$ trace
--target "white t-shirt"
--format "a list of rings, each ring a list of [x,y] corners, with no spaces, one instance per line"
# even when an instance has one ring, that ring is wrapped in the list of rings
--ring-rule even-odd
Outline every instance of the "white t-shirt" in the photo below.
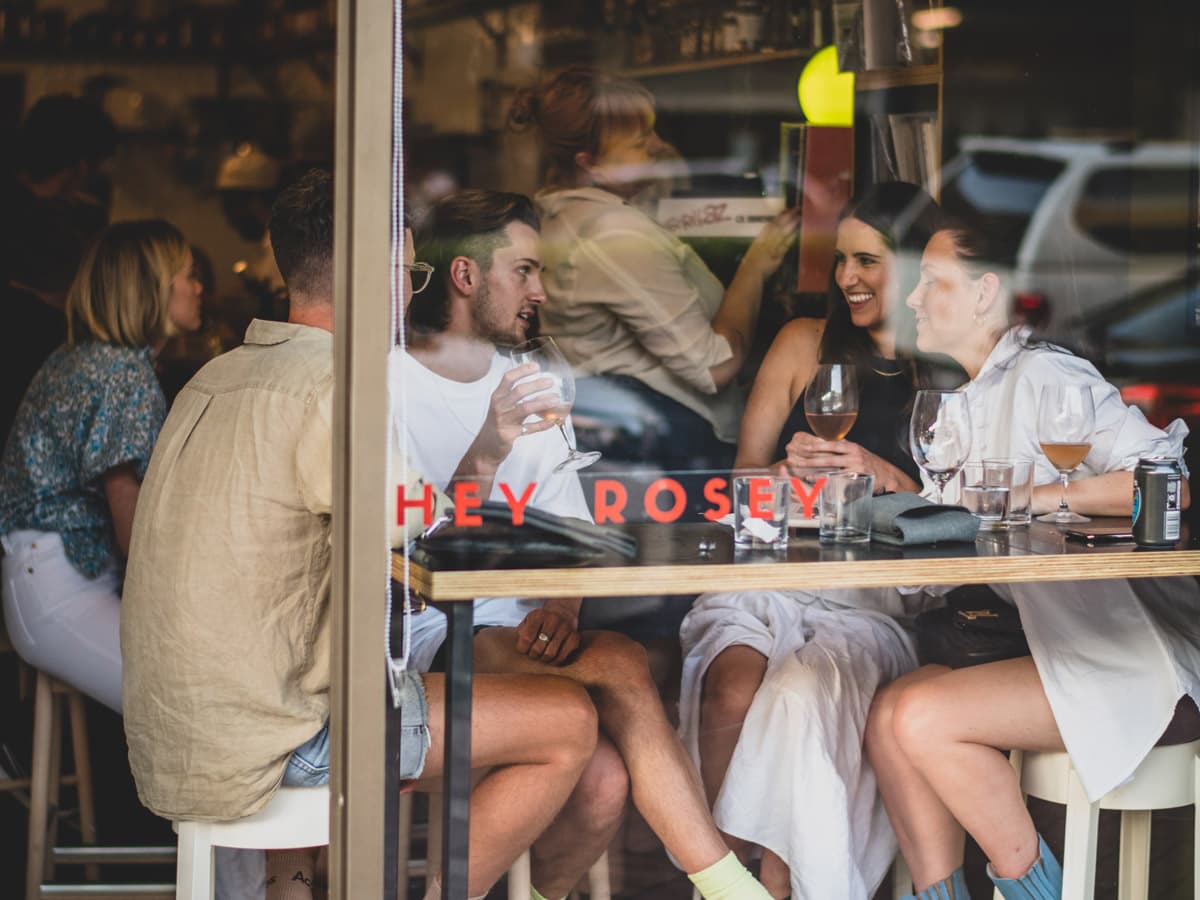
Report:
[[[389,361],[389,382],[393,423],[408,452],[409,466],[439,488],[449,492],[452,475],[484,423],[492,394],[513,362],[497,353],[486,376],[468,384],[439,376],[399,349],[393,351]],[[498,468],[489,499],[505,503],[501,485],[506,483],[514,496],[520,497],[530,483],[536,485],[528,506],[556,514],[592,520],[579,479],[574,472],[555,473],[553,469],[569,452],[557,427],[518,438],[508,458]],[[445,615],[430,607],[413,618],[411,666],[426,671],[447,633]],[[473,614],[476,625],[516,626],[532,610],[541,607],[542,601],[516,598],[476,599]],[[565,427],[574,445],[574,430],[568,418]]]

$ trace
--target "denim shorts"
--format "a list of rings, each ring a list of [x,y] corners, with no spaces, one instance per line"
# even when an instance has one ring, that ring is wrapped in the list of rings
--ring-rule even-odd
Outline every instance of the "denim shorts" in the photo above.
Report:
[[[427,703],[423,683],[418,672],[404,671],[400,679],[400,780],[417,779],[423,771],[431,740],[428,724]],[[282,782],[284,786],[313,787],[328,784],[330,759],[329,723],[327,722],[316,735],[293,752],[289,758]]]

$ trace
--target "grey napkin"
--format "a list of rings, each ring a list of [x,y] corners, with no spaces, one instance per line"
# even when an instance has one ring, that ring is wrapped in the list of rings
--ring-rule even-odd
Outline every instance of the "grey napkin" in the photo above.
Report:
[[[872,538],[887,543],[899,545],[916,545],[933,543],[975,541],[979,526],[979,519],[960,506],[935,504],[914,493],[894,493],[877,496],[872,499]]]

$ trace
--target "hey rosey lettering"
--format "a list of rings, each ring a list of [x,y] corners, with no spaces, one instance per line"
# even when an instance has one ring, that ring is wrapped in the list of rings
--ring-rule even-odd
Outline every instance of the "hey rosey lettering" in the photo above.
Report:
[[[682,484],[671,478],[660,478],[648,485],[641,499],[642,509],[651,520],[662,523],[677,522],[687,507],[688,496]],[[596,524],[623,524],[630,501],[629,492],[625,485],[615,479],[598,479],[594,482],[592,507]],[[460,481],[453,484],[451,494],[454,506],[454,524],[467,527],[482,525],[482,518],[472,512],[482,504],[479,482]],[[398,525],[408,524],[410,511],[420,509],[422,522],[426,527],[433,523],[434,502],[432,485],[424,485],[420,499],[407,496],[405,485],[398,486]],[[710,505],[703,515],[710,521],[717,521],[729,514],[732,507],[727,493],[728,483],[725,478],[715,477],[704,482],[703,497]],[[537,487],[536,483],[527,483],[519,496],[509,484],[501,482],[498,486],[511,512],[513,525],[523,525],[526,510]],[[800,502],[805,518],[813,518],[815,505],[826,479],[822,476],[809,484],[799,478],[790,477],[793,496]],[[769,480],[764,477],[761,484],[756,484],[751,496],[751,517],[769,518],[771,514]]]

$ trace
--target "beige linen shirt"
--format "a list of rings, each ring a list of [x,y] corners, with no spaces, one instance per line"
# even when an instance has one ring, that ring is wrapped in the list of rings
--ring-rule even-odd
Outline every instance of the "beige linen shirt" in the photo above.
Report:
[[[545,333],[552,334],[578,374],[628,374],[707,419],[719,439],[736,443],[743,406],[742,394],[733,383],[718,392],[709,369],[733,357],[730,345],[711,325],[724,296],[725,288],[692,249],[640,211],[610,192],[590,187],[541,193],[537,198],[547,299],[539,314]]]
[[[333,335],[314,327],[256,320],[249,327],[244,345],[210,362],[180,391],[159,437],[139,496],[124,590],[121,620],[125,725],[131,766],[143,804],[170,819],[232,819],[263,807],[280,784],[289,754],[319,731],[329,716],[332,468]]]

